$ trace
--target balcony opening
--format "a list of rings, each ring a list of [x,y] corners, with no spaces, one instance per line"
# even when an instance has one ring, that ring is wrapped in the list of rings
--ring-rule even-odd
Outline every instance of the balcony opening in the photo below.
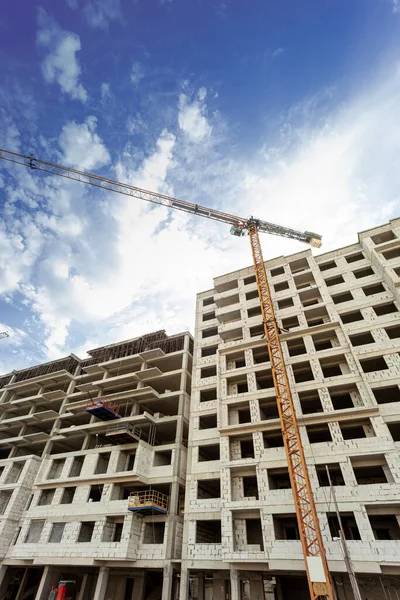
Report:
[[[323,412],[323,408],[321,402],[318,391],[308,391],[304,392],[299,392],[299,398],[303,414],[308,414],[319,413]]]
[[[387,423],[388,428],[392,437],[394,442],[396,442],[400,441],[400,422],[395,422],[391,423]]]
[[[318,264],[320,271],[322,271],[330,270],[337,267],[337,265],[335,261],[328,261],[330,262],[323,263],[319,265]]]
[[[240,327],[232,329],[231,329],[224,331],[220,331],[220,335],[221,339],[225,342],[228,342],[240,340],[243,338],[243,329]]]
[[[365,267],[367,268],[360,269],[353,272],[353,274],[357,280],[358,279],[364,278],[375,274],[372,268],[370,267]]]
[[[382,252],[383,257],[384,255],[385,260],[392,260],[400,257],[400,248],[395,248],[384,252]]]
[[[325,284],[329,287],[337,285],[339,285],[345,282],[345,281],[342,275],[337,275],[339,276],[332,277],[325,280]]]
[[[221,494],[220,479],[211,479],[207,480],[197,480],[197,499],[210,499],[221,498]]]
[[[239,302],[239,294],[234,294],[227,297],[223,297],[216,300],[215,302],[218,308],[222,308],[236,304]]]
[[[400,529],[397,517],[398,512],[395,514],[380,514],[382,513],[376,515],[368,514],[368,516],[373,533],[376,540],[400,540]],[[368,507],[367,510],[368,513]]]
[[[320,292],[318,288],[313,288],[303,292],[299,292],[299,298],[301,302],[303,307],[313,306],[322,303],[322,298]]]
[[[342,292],[344,293],[333,295],[332,296],[332,300],[334,304],[345,303],[343,302],[348,302],[354,299],[352,293],[350,292]]]
[[[370,344],[375,342],[374,338],[370,332],[365,332],[358,334],[349,336],[352,346],[358,346]]]
[[[201,356],[202,358],[212,356],[216,354],[217,354],[218,346],[216,345],[214,346],[213,346],[202,348],[201,352]]]
[[[316,351],[320,351],[336,347],[340,345],[335,331],[330,331],[326,332],[317,333],[311,336]]]
[[[310,268],[310,266],[307,259],[306,258],[302,258],[296,260],[289,263],[290,271],[291,269],[292,274],[296,274],[301,272]]]
[[[200,377],[203,378],[207,378],[216,376],[217,372],[216,367],[216,365],[212,365],[212,366],[202,368],[200,372]]]
[[[214,298],[212,297],[210,297],[203,300],[203,304],[204,308],[206,306],[212,305],[214,302]]]
[[[273,431],[263,432],[263,436],[264,448],[273,448],[284,447],[284,442],[282,434],[280,430],[278,431]]]
[[[84,456],[77,456],[73,458],[73,461],[69,473],[69,477],[79,477],[81,474],[82,469],[84,462]]]
[[[283,291],[289,289],[289,284],[287,281],[283,281],[283,282],[278,283],[273,286],[274,288],[275,293],[278,293]]]
[[[326,465],[316,465],[316,469],[318,480],[320,487],[329,487],[329,481],[328,476],[326,470],[326,466],[328,467],[329,471],[330,478],[333,486],[344,486],[345,482],[343,476],[339,463],[333,463]]]
[[[384,286],[380,283],[369,286],[363,287],[362,290],[365,295],[368,296],[385,292],[385,290]]]
[[[285,273],[284,267],[280,266],[282,267],[276,267],[278,268],[271,269],[270,273],[271,277],[276,277]]]
[[[368,373],[385,370],[389,368],[384,358],[382,357],[377,357],[369,359],[360,360],[360,364],[362,369],[364,373]]]
[[[42,490],[38,503],[39,506],[49,505],[52,503],[54,496],[55,492],[55,488],[51,489],[48,489]]]
[[[205,445],[199,446],[198,453],[198,462],[204,462],[220,460],[220,448],[219,444],[211,444],[209,445]]]
[[[332,441],[330,430],[328,424],[319,424],[313,425],[306,426],[307,433],[310,444],[317,443],[328,442]]]
[[[61,543],[65,527],[65,523],[63,522],[59,522],[57,523],[53,523],[51,532],[49,538],[48,542],[51,543]]]
[[[288,330],[298,327],[300,326],[299,321],[297,316],[293,316],[282,319],[282,328]]]
[[[214,414],[207,415],[201,416],[199,418],[199,430],[210,429],[217,428],[217,415],[216,413]]]
[[[213,320],[215,317],[215,311],[211,311],[211,312],[203,314],[202,319],[203,322],[210,321],[208,320]]]
[[[391,386],[382,388],[372,389],[372,391],[378,404],[384,404],[394,402],[400,402],[400,391],[399,386],[395,385],[396,386]]]
[[[295,382],[298,383],[314,380],[314,376],[309,362],[303,362],[292,365]]]
[[[290,489],[291,487],[289,472],[287,468],[276,468],[274,469],[268,469],[268,475],[269,489],[271,490]]]
[[[340,513],[343,529],[344,536],[346,540],[361,540],[360,534],[358,528],[356,521],[354,517],[354,513],[350,512]],[[332,539],[340,537],[339,528],[339,522],[337,517],[335,513],[327,513],[328,523]]]
[[[143,544],[164,544],[165,526],[165,522],[153,522],[151,523],[144,523],[144,527]]]
[[[238,410],[238,420],[239,424],[243,424],[252,422],[251,421],[251,413],[249,408],[243,408]]]
[[[255,275],[254,275],[244,278],[243,282],[245,286],[248,285],[256,283],[256,279]]]
[[[386,242],[396,239],[396,237],[391,229],[386,231],[382,232],[371,237],[372,242],[377,245]]]
[[[231,281],[226,281],[223,283],[219,283],[215,285],[215,290],[216,290],[218,294],[225,292],[229,290],[236,289],[238,288],[238,280],[229,280]]]
[[[154,454],[153,466],[164,466],[171,465],[172,463],[172,450],[162,450],[158,451],[155,451]]]
[[[341,410],[345,409],[354,408],[354,403],[350,393],[348,392],[338,392],[334,389],[328,389],[334,410]]]
[[[268,389],[272,388],[274,387],[274,383],[271,370],[263,370],[255,373],[257,390]]]
[[[261,306],[257,306],[255,307],[250,308],[247,310],[247,314],[248,318],[252,318],[253,317],[262,315]]]
[[[250,458],[252,459],[255,457],[253,439],[248,439],[250,440],[241,440],[240,443],[240,449],[241,457],[242,459],[246,459]]]
[[[344,257],[347,262],[348,263],[352,263],[357,262],[364,259],[364,255],[360,252]]]
[[[221,544],[221,520],[196,520],[196,544]]]
[[[108,468],[110,459],[111,457],[111,453],[101,453],[99,455],[95,471],[95,474],[103,474],[107,473]]]
[[[343,324],[347,324],[363,320],[364,318],[360,310],[356,310],[356,311],[349,312],[347,313],[343,313],[339,315],[341,320]]]
[[[201,390],[200,393],[200,402],[205,402],[212,401],[217,399],[217,389],[215,388],[210,388],[212,389]]]
[[[303,338],[297,338],[295,339],[286,341],[288,350],[290,356],[295,356],[308,353],[307,352],[307,351]]]
[[[264,330],[264,326],[261,324],[252,327],[251,326],[249,330],[250,334],[250,337],[264,336],[265,334]]]
[[[242,368],[246,366],[245,358],[245,354],[244,351],[237,351],[239,352],[230,353],[226,355],[226,366],[227,370],[237,369]]]
[[[258,500],[259,498],[257,478],[257,476],[243,476],[243,491],[244,497],[249,498],[254,498]]]
[[[47,478],[48,480],[53,479],[57,479],[61,477],[62,471],[64,467],[65,461],[65,459],[56,459],[52,461],[51,467]]]
[[[367,485],[384,484],[388,482],[384,469],[382,465],[359,465],[353,464],[353,469],[358,485]]]
[[[24,540],[24,543],[39,543],[42,532],[45,524],[45,520],[32,520],[29,527],[27,534]]]
[[[297,519],[295,515],[273,515],[273,518],[275,537],[276,540],[299,540],[300,538],[298,527]]]
[[[377,316],[382,316],[384,315],[394,313],[399,311],[393,302],[382,304],[375,306],[372,307],[374,311]]]
[[[367,419],[366,421],[358,424],[354,423],[338,423],[341,430],[344,440],[360,439],[368,437],[366,432],[366,428],[371,429],[370,423]]]
[[[3,490],[1,491],[0,492],[0,515],[4,515],[5,512],[11,499],[12,493],[13,495],[13,490]]]
[[[104,486],[101,484],[97,484],[90,486],[90,490],[88,498],[88,502],[100,502],[101,500],[102,495]]]
[[[267,346],[263,346],[255,348],[252,351],[253,359],[253,363],[256,364],[260,364],[265,363],[270,361],[269,353],[268,350]]]
[[[123,524],[123,518],[119,517],[114,518],[112,517],[107,517],[105,526],[103,530],[102,538],[102,542],[114,542],[118,543],[121,542],[124,522]]]
[[[349,373],[350,371],[346,359],[344,355],[338,355],[340,356],[330,357],[320,359],[320,364],[324,377],[326,378],[338,376]]]
[[[278,301],[277,304],[278,304],[278,308],[281,310],[294,306],[294,303],[293,298],[289,297]]]
[[[60,501],[60,504],[70,504],[73,502],[76,489],[76,487],[67,487],[66,489],[65,487]]]
[[[246,293],[245,295],[246,301],[250,301],[254,299],[259,298],[258,290],[253,290],[251,291]]]
[[[279,414],[277,405],[276,398],[270,398],[266,399],[259,399],[260,416],[261,420],[269,420],[279,418]]]
[[[91,542],[94,530],[95,523],[96,522],[93,521],[89,522],[82,522],[81,525],[78,537],[77,542],[82,543],[86,543]]]
[[[259,547],[259,551],[264,549],[262,531],[261,520],[260,518],[256,519],[252,518],[253,519],[245,519],[246,529],[246,541],[247,545],[255,545]]]
[[[398,325],[396,326],[385,328],[385,331],[389,339],[396,339],[400,338],[400,326]]]
[[[209,328],[202,331],[202,338],[204,339],[218,335],[218,328],[216,327],[212,327],[214,328]]]

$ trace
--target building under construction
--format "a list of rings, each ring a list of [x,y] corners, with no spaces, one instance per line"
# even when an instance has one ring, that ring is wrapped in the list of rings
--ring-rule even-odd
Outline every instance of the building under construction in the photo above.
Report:
[[[194,350],[190,333],[167,337],[164,331],[93,350],[85,360],[70,357],[0,377],[0,600],[48,600],[53,587],[64,581],[78,600],[309,600],[307,581],[269,359],[253,267],[215,278],[213,289],[198,294]],[[314,258],[310,251],[267,261],[266,265],[303,444],[337,599],[352,600],[334,504],[337,500],[347,546],[364,600],[399,600],[400,588],[400,310],[400,221],[360,233],[358,243]]]
[[[353,599],[346,572],[333,493],[337,499],[347,545],[363,599],[398,600],[400,592],[400,311],[400,218],[386,225],[359,234],[359,243],[314,257],[310,250],[265,262],[291,387],[329,565],[338,599]],[[253,267],[215,278],[213,289],[198,294],[196,319],[184,533],[181,598],[197,600],[280,600],[309,600],[304,563],[267,347]],[[327,465],[334,488],[329,488]]]
[[[90,359],[80,360],[75,355],[4,376],[0,380],[0,537],[1,569],[0,598],[10,600],[47,600],[63,580],[75,600],[132,600],[166,600],[177,595],[183,531],[183,516],[193,344],[192,336],[188,332],[168,337],[163,330],[140,338],[91,350]]]

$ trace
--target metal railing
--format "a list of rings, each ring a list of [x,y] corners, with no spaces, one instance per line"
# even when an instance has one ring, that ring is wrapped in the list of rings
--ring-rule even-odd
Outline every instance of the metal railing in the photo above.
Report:
[[[148,490],[144,491],[132,492],[129,497],[129,501],[128,508],[152,507],[167,511],[168,511],[168,496],[155,490]]]

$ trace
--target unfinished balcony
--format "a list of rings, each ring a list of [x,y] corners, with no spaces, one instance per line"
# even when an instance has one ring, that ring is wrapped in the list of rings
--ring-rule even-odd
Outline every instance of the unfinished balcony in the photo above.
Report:
[[[241,318],[240,305],[238,301],[236,304],[223,307],[220,308],[215,311],[215,316],[220,324],[224,324],[240,320]]]
[[[329,350],[333,348],[340,347],[340,342],[334,329],[330,331],[326,331],[319,333],[315,333],[312,335],[312,339],[316,353],[324,350]]]

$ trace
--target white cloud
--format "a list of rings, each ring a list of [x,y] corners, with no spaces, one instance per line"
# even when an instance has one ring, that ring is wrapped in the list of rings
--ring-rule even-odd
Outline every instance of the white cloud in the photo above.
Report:
[[[130,78],[132,83],[136,86],[137,86],[144,77],[144,70],[142,65],[139,61],[135,61],[132,66]]]
[[[400,11],[400,0],[392,0],[392,9],[393,13],[399,13]]]
[[[191,102],[186,94],[181,94],[179,100],[179,104],[178,123],[180,128],[192,142],[199,142],[203,141],[211,136],[212,128],[207,119],[205,102],[206,94],[205,88],[200,88],[196,99]]]
[[[121,4],[120,0],[93,0],[85,5],[84,10],[85,17],[90,27],[95,28],[103,29],[103,30],[107,29],[111,21],[121,20],[122,15]]]
[[[86,102],[88,97],[87,91],[80,82],[81,68],[76,54],[81,50],[81,44],[79,36],[74,33],[62,30],[54,21],[49,18],[44,10],[40,9],[38,15],[38,19],[39,27],[37,35],[37,42],[39,46],[46,49],[47,53],[41,65],[43,76],[48,83],[58,83],[63,93],[75,100]]]
[[[110,156],[107,149],[99,136],[96,132],[97,119],[91,115],[84,123],[78,124],[73,121],[66,124],[62,129],[59,140],[59,144],[63,152],[63,160],[66,164],[82,170],[88,170],[97,169],[109,163],[110,161]]]
[[[284,51],[285,50],[281,47],[277,47],[271,54],[272,58],[276,58],[281,55]]]
[[[101,98],[103,102],[112,97],[112,95],[109,83],[103,82],[101,85]]]

